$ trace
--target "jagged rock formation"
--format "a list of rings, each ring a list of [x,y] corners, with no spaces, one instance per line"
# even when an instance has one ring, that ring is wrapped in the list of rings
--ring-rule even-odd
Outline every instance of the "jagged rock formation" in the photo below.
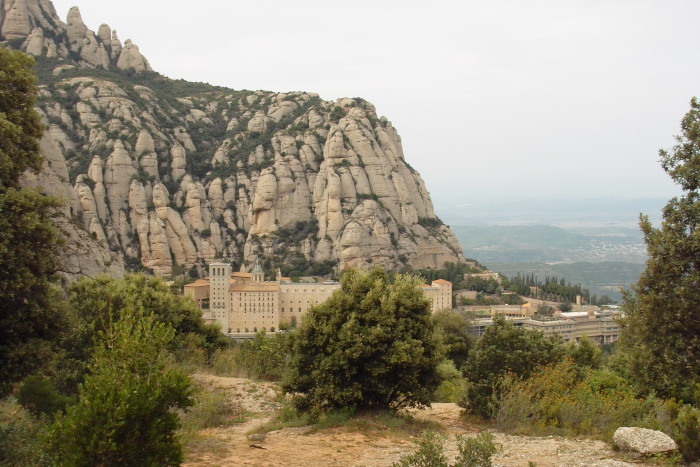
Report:
[[[199,84],[175,82],[150,72],[148,62],[128,40],[123,47],[109,26],[101,25],[96,35],[85,26],[76,7],[70,10],[65,24],[58,19],[51,3],[44,0],[5,0],[0,32],[10,44],[37,55],[42,72],[39,108],[47,127],[47,139],[63,154],[68,165],[76,216],[99,245],[123,254],[128,266],[142,265],[162,276],[204,264],[222,259],[243,265],[259,254],[273,266],[320,273],[333,266],[440,267],[446,262],[464,259],[453,233],[437,219],[423,181],[405,160],[398,133],[384,116],[379,118],[373,105],[361,99],[322,100],[315,94],[303,92],[284,93],[236,91]],[[127,68],[143,73],[119,73]]]
[[[58,58],[69,59],[81,67],[101,67],[108,70],[111,66],[124,70],[132,68],[137,71],[152,70],[146,58],[140,54],[138,47],[128,39],[123,47],[115,32],[106,24],[101,25],[97,35],[85,26],[77,6],[70,9],[65,24],[59,18],[52,3],[48,0],[2,0],[0,11],[0,35],[13,46],[37,57]]]

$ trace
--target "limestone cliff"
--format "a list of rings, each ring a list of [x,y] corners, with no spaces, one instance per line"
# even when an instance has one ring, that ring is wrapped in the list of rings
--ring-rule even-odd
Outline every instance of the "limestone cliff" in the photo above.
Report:
[[[272,266],[294,271],[323,272],[334,266],[440,267],[446,262],[464,259],[454,234],[436,217],[424,182],[405,160],[400,137],[390,122],[377,114],[373,105],[359,98],[322,101],[316,94],[237,91],[202,84],[173,81],[151,72],[149,63],[129,40],[122,46],[113,31],[103,24],[96,34],[85,26],[76,7],[70,10],[66,23],[60,22],[49,0],[4,0],[0,32],[10,44],[38,56],[41,88],[39,108],[47,128],[47,144],[56,147],[69,171],[71,209],[98,246],[121,253],[129,267],[142,265],[163,276],[195,266],[200,269],[213,260],[227,260],[242,266],[259,254]]]

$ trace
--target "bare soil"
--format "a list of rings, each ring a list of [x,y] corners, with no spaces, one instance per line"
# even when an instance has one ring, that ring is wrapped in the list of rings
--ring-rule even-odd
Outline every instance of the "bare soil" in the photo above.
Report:
[[[224,392],[237,400],[246,412],[246,421],[227,426],[202,430],[197,434],[197,439],[186,447],[186,466],[314,466],[390,466],[403,456],[414,451],[420,435],[417,430],[393,429],[370,423],[317,430],[310,426],[283,429],[267,433],[262,440],[251,441],[246,435],[273,417],[279,406],[278,387],[272,383],[256,382],[241,378],[228,378],[197,374],[195,379],[209,390]],[[510,435],[489,429],[494,435],[498,451],[493,460],[495,466],[527,467],[533,463],[538,467],[566,466],[611,467],[636,465],[601,441],[586,439],[570,439],[558,437],[535,437]],[[436,403],[429,409],[412,411],[418,426],[432,427],[449,436],[445,445],[447,457],[454,458],[457,454],[454,434],[473,436],[487,428],[463,420],[460,407],[454,404]]]

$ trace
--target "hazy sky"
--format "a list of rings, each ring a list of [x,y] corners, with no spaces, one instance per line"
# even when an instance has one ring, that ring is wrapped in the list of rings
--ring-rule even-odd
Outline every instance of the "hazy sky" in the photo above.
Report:
[[[658,148],[670,148],[691,96],[700,95],[700,0],[435,0],[428,2],[383,0],[340,2],[305,0],[215,1],[53,0],[63,21],[70,6],[78,5],[87,26],[95,32],[103,21],[117,30],[120,40],[133,39],[156,71],[173,78],[207,82],[237,89],[318,92],[323,99],[360,96],[375,104],[378,114],[388,116],[402,137],[406,160],[421,173],[437,207],[467,204],[492,197],[502,198],[671,197],[678,191],[658,165]]]

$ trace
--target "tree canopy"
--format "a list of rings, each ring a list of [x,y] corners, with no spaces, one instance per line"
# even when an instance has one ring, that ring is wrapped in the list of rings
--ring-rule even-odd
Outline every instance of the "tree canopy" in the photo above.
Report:
[[[51,220],[59,205],[58,201],[33,191],[19,188],[20,176],[26,169],[39,170],[43,160],[38,151],[38,141],[42,133],[41,121],[33,106],[37,97],[32,71],[33,59],[22,52],[14,51],[0,46],[0,393],[8,391],[11,383],[20,380],[35,368],[47,361],[47,355],[64,324],[64,316],[57,298],[61,293],[54,285],[59,264],[59,247],[62,242],[62,235]]]
[[[663,209],[663,221],[659,228],[654,227],[647,216],[641,216],[640,225],[648,251],[646,267],[639,280],[625,296],[624,310],[626,314],[620,345],[625,352],[629,374],[644,390],[697,402],[697,389],[700,382],[700,144],[700,102],[693,97],[690,109],[681,122],[681,134],[676,137],[676,144],[670,151],[660,150],[662,167],[683,190],[683,195],[671,199]]]
[[[351,270],[344,274],[341,281],[341,287],[324,303],[311,309],[303,319],[294,339],[289,375],[283,386],[286,391],[301,394],[297,406],[302,409],[396,409],[408,406],[423,406],[430,403],[431,396],[439,381],[436,368],[441,359],[438,342],[433,323],[430,318],[429,303],[419,287],[421,281],[414,276],[397,275],[393,284],[389,284],[387,275],[383,270],[375,269],[369,272]]]
[[[70,286],[68,305],[75,320],[63,339],[63,358],[57,360],[55,369],[60,387],[66,392],[72,392],[82,379],[93,350],[94,343],[98,336],[121,317],[123,309],[137,310],[144,314],[153,315],[155,320],[171,327],[174,331],[174,337],[168,341],[169,349],[176,354],[193,350],[186,348],[194,346],[204,351],[210,357],[216,349],[226,346],[228,342],[217,326],[204,324],[201,312],[191,300],[186,297],[175,295],[162,279],[138,274],[129,274],[122,281],[105,275],[94,278],[82,278]]]
[[[564,347],[561,339],[547,336],[540,331],[523,329],[508,322],[502,317],[496,317],[492,326],[488,327],[483,335],[474,346],[464,367],[464,372],[470,383],[466,398],[461,405],[479,414],[493,417],[496,407],[497,387],[502,377],[509,373],[526,379],[537,367],[562,360],[564,353]]]
[[[0,188],[17,187],[20,175],[27,169],[40,170],[43,159],[39,153],[39,139],[42,135],[43,129],[40,118],[34,107],[36,100],[35,78],[33,73],[34,59],[26,54],[0,46]]]
[[[115,466],[147,466],[180,465],[182,461],[182,450],[175,433],[179,423],[175,408],[184,409],[192,404],[192,388],[189,378],[178,370],[168,366],[167,347],[175,334],[173,328],[157,320],[154,315],[128,306],[120,311],[118,320],[110,324],[101,332],[90,362],[90,372],[81,386],[79,403],[68,407],[66,413],[58,415],[49,433],[49,448],[57,465],[84,466],[104,465]]]

